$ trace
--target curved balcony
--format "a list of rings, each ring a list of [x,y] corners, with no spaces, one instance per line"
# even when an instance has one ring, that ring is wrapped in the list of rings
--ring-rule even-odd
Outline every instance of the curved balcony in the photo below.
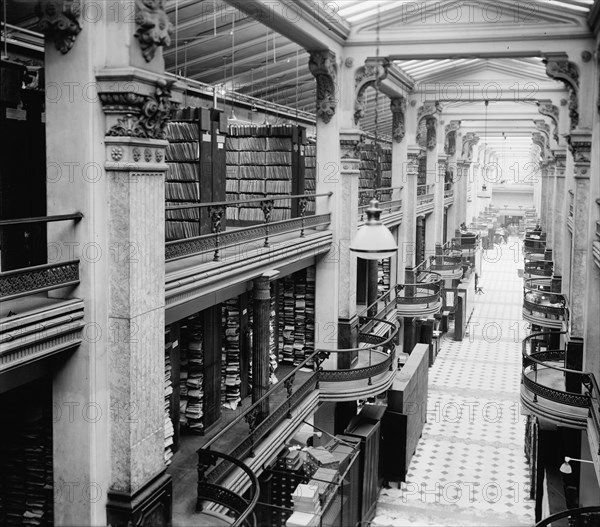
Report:
[[[535,527],[548,527],[555,524],[560,520],[564,519],[568,519],[568,526],[589,527],[600,525],[600,506],[589,506],[573,509],[569,509],[554,514],[536,523]],[[564,525],[561,521],[559,525]]]
[[[463,275],[463,261],[461,256],[456,256],[446,255],[441,258],[432,257],[430,268],[430,270],[439,274],[444,279],[460,279]]]
[[[319,371],[320,400],[335,401],[348,401],[370,397],[379,394],[390,387],[396,372],[396,347],[395,343],[399,328],[396,324],[382,318],[361,318],[361,326],[374,328],[369,332],[360,332],[358,338],[359,346],[355,348],[343,349],[321,350],[321,358],[325,359]],[[353,366],[347,369],[331,368],[330,364],[346,364],[352,362]],[[347,357],[357,358],[349,361]]]
[[[544,254],[546,247],[546,243],[545,234],[534,234],[528,231],[524,240],[523,245],[523,252],[525,255],[538,254]]]
[[[260,490],[258,479],[252,470],[237,459],[226,454],[201,448],[198,452],[198,470],[199,478],[197,486],[197,511],[207,516],[207,524],[213,524],[216,520],[215,513],[206,509],[213,505],[225,510],[219,516],[223,524],[235,527],[253,527],[257,524],[253,511],[259,498]],[[207,470],[211,467],[215,466],[218,462],[228,464],[231,468],[239,471],[248,481],[246,486],[248,498],[244,498],[235,491],[223,486],[210,483],[205,476]]]
[[[479,242],[479,235],[476,233],[466,232],[468,233],[461,233],[460,237],[454,238],[452,246],[456,250],[460,250],[465,256],[465,252],[469,255],[477,249]]]
[[[534,278],[538,278],[551,277],[553,273],[553,261],[549,260],[540,260],[528,258],[524,263],[524,278],[529,279]]]
[[[551,280],[547,278],[527,279],[524,288],[523,313],[523,318],[527,321],[539,326],[551,329],[561,329],[566,313],[566,300],[563,294],[557,293],[551,291]]]
[[[408,284],[398,284],[396,287],[396,307],[398,316],[411,317],[420,317],[432,315],[439,312],[443,304],[441,296],[442,282],[442,276],[438,273],[422,273],[418,283]]]
[[[550,337],[559,337],[564,332],[546,332],[532,334],[523,340],[521,402],[526,409],[540,419],[556,425],[579,429],[586,429],[590,403],[590,395],[567,391],[566,383],[569,376],[569,384],[582,387],[589,382],[587,373],[568,369],[564,367],[566,354],[565,350],[557,349],[549,349]]]

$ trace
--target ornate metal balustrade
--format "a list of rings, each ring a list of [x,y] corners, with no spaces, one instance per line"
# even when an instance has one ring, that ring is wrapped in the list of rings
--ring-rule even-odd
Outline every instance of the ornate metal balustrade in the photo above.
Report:
[[[365,364],[351,369],[335,369],[331,370],[323,369],[319,372],[319,381],[324,382],[342,382],[366,380],[370,386],[373,378],[388,371],[392,371],[395,363],[395,342],[399,329],[397,325],[384,319],[360,317],[359,325],[363,327],[368,324],[372,327],[376,325],[381,326],[387,326],[384,334],[380,335],[372,333],[359,333],[358,343],[367,345],[355,348],[326,350],[322,351],[328,355],[336,354],[339,362],[342,355],[358,355],[359,364]]]
[[[531,254],[535,254],[544,253],[546,248],[546,241],[545,236],[541,238],[537,238],[526,235],[523,246],[523,251],[525,255]]]
[[[55,263],[50,263],[0,272],[0,300],[5,301],[25,296],[37,294],[64,287],[73,286],[79,284],[79,259],[72,260]],[[11,227],[18,227],[23,225],[69,221],[79,222],[84,216],[80,213],[0,220],[0,228]],[[10,247],[3,247],[3,250],[10,250]]]
[[[403,304],[414,305],[423,304],[427,306],[427,307],[440,301],[441,287],[441,283],[418,283],[414,284],[400,284],[396,285],[396,304]]]
[[[568,519],[568,525],[575,527],[597,527],[600,523],[600,506],[590,506],[565,510],[551,515],[537,523],[536,523],[535,527],[548,527],[553,525],[564,524],[558,520]]]
[[[197,511],[202,511],[206,503],[214,503],[227,508],[229,513],[234,515],[231,527],[253,527],[257,524],[253,511],[260,494],[260,488],[258,478],[246,465],[234,457],[223,453],[204,449],[198,449],[198,471],[199,477],[197,485]],[[227,488],[209,482],[206,478],[206,473],[209,468],[214,466],[219,462],[241,470],[249,480],[249,487],[246,493],[249,497],[245,499],[237,493]]]
[[[270,246],[270,236],[284,233],[299,232],[299,237],[304,239],[306,228],[312,229],[329,226],[331,214],[312,215],[306,216],[307,201],[322,197],[330,197],[333,192],[316,194],[304,194],[287,196],[267,196],[263,198],[218,202],[166,206],[167,215],[172,211],[192,209],[208,209],[212,227],[212,233],[205,235],[180,240],[170,241],[165,244],[165,259],[169,261],[209,252],[214,252],[213,261],[219,261],[221,257],[221,251],[225,248],[251,242],[262,241],[265,248]],[[260,203],[264,221],[259,224],[228,231],[222,231],[222,223],[225,216],[227,207],[239,207],[243,205]],[[299,217],[280,221],[271,221],[274,205],[277,200],[299,200]]]
[[[434,199],[434,192],[435,184],[428,185],[417,185],[417,206],[424,205],[428,203],[433,203]]]
[[[526,259],[524,263],[524,273],[528,278],[535,277],[551,277],[553,273],[553,261],[547,260],[536,260]]]
[[[544,320],[551,327],[560,327],[560,323],[565,320],[566,304],[566,299],[564,295],[551,291],[551,280],[547,278],[526,279],[524,287],[523,313],[527,320],[538,325],[544,325]]]
[[[394,212],[398,212],[402,210],[402,200],[398,199],[394,200],[392,198],[394,191],[401,191],[403,187],[383,187],[385,188],[373,189],[364,189],[359,191],[359,202],[358,207],[359,221],[365,221],[365,211],[369,208],[371,199],[376,199],[380,202],[379,207],[382,211],[382,214],[390,214]]]
[[[555,418],[562,423],[579,428],[584,428],[592,400],[589,394],[567,391],[565,382],[568,375],[570,386],[590,387],[589,390],[593,390],[594,376],[590,373],[569,369],[555,363],[565,363],[566,353],[563,349],[544,349],[540,351],[534,351],[543,346],[549,346],[550,337],[558,338],[567,332],[552,331],[532,334],[524,339],[522,343],[522,385],[530,394],[522,392],[521,399],[525,406],[534,412],[540,411],[544,417],[551,419]],[[557,383],[563,383],[566,389],[557,389]]]
[[[21,297],[40,293],[64,287],[79,285],[79,260],[71,260],[65,262],[35,266],[0,273],[0,300],[5,301]]]
[[[321,365],[328,353],[317,350],[298,365],[287,375],[277,383],[271,386],[263,396],[250,406],[242,411],[239,415],[203,446],[202,451],[208,450],[219,449],[219,442],[229,434],[235,433],[242,438],[229,454],[234,458],[240,460],[249,455],[253,456],[254,446],[275,427],[285,419],[291,417],[291,413],[308,393],[319,387],[319,377]],[[215,466],[207,469],[203,464],[198,467],[199,480],[203,480],[209,483],[217,484],[235,467],[217,460]],[[301,369],[309,367],[314,364],[316,370],[306,378],[299,385],[295,386],[295,382]],[[283,395],[284,401],[276,408],[269,412],[269,400]]]

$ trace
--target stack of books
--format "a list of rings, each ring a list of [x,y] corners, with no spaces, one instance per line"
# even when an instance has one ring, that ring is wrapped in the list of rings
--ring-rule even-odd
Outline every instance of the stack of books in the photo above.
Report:
[[[308,484],[317,486],[321,506],[323,506],[328,496],[335,490],[339,475],[339,470],[323,468],[319,468],[313,475]]]
[[[164,435],[165,441],[165,449],[164,454],[165,464],[169,466],[173,454],[172,449],[174,432],[174,428],[171,419],[171,397],[173,392],[173,388],[171,380],[171,352],[173,343],[170,338],[170,332],[168,328],[165,332],[165,367],[164,390],[164,403],[165,425]]]
[[[204,428],[203,419],[203,391],[204,369],[204,346],[203,325],[199,316],[195,315],[187,319],[181,327],[180,370],[180,425],[184,426],[188,431],[196,433],[203,433]]]
[[[222,311],[223,344],[222,347],[222,377],[221,384],[222,388],[221,395],[222,405],[226,408],[235,410],[241,401],[240,351],[240,334],[239,330],[240,320],[239,301],[237,297],[227,301],[223,304]]]
[[[307,447],[306,452],[306,464],[312,469],[313,475],[320,468],[324,468],[333,469],[337,471],[339,470],[339,460],[326,449],[322,447]]]

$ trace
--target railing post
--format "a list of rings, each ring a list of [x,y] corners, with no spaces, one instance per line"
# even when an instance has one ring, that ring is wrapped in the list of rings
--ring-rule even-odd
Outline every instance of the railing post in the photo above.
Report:
[[[212,207],[212,205],[209,209],[209,214],[211,219],[212,227],[212,231],[215,235],[215,248],[213,261],[219,261],[220,241],[220,236],[222,224],[222,220],[224,212],[224,207],[218,206]]]
[[[304,238],[305,236],[304,230],[305,228],[305,214],[307,206],[307,199],[308,198],[304,197],[299,199],[299,209],[301,221],[301,227],[300,238]]]
[[[323,350],[317,352],[315,360],[317,375],[316,384],[315,389],[319,389],[320,380],[321,372],[323,371],[322,364],[325,360],[329,358],[330,352]]]
[[[265,221],[266,232],[265,237],[264,247],[269,247],[269,225],[271,218],[272,211],[274,206],[274,200],[265,200],[261,202],[261,207],[264,215]]]
[[[261,407],[257,406],[248,411],[244,418],[247,423],[248,423],[249,427],[249,435],[251,439],[251,446],[249,456],[251,457],[255,457],[254,448],[255,441],[254,434],[256,427]]]
[[[293,386],[295,379],[295,374],[294,374],[284,381],[284,385],[286,389],[287,393],[287,398],[286,402],[288,407],[287,418],[291,419],[292,415],[291,414],[291,397],[293,393]]]

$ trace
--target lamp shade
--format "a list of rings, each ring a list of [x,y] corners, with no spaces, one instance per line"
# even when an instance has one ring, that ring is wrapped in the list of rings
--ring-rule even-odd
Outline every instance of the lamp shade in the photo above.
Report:
[[[566,459],[560,467],[560,472],[566,474],[571,474],[572,472],[572,468],[568,461]]]
[[[358,231],[351,243],[349,249],[358,257],[370,260],[375,260],[389,258],[397,252],[397,244],[391,232],[380,220],[381,209],[379,209],[377,200],[372,200],[369,207],[366,211],[368,220]]]

